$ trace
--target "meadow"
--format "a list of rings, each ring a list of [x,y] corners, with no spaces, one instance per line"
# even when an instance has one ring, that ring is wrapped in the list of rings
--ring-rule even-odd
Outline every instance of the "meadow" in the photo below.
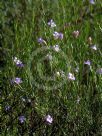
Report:
[[[102,136],[102,44],[102,4],[101,0],[26,0],[0,0],[0,121],[0,135],[3,136]]]

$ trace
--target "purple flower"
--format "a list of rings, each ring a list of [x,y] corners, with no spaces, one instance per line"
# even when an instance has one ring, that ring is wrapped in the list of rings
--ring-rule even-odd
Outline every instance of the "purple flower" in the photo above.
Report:
[[[39,44],[43,44],[43,43],[47,44],[45,40],[40,37],[39,39],[38,37],[38,42]]]
[[[83,63],[90,66],[91,64],[90,60],[88,60]]]
[[[63,37],[63,34],[61,32],[59,33],[55,31],[53,34],[54,38],[57,39],[61,39],[62,41]]]
[[[97,50],[97,49],[96,45],[94,45],[90,47],[92,48],[90,49],[96,50]]]
[[[96,70],[97,74],[102,74],[102,68],[99,68],[98,70],[97,68],[97,72]]]
[[[94,0],[90,0],[90,4],[95,4],[95,1]]]
[[[60,45],[56,45],[53,47],[56,52],[59,52],[60,51],[59,46]]]
[[[9,111],[11,107],[12,106],[7,105],[6,107],[5,105],[5,111]]]
[[[61,39],[62,41],[63,37],[63,33],[60,32],[59,35],[59,39]]]
[[[75,78],[73,74],[71,73],[68,74],[68,79],[71,80],[75,80]]]
[[[53,122],[53,118],[49,115],[48,114],[45,118],[46,122],[50,124]]]
[[[22,82],[21,78],[15,77],[17,78],[12,79],[11,82],[11,83],[15,83],[18,84],[22,83]]]
[[[54,38],[57,39],[59,38],[59,33],[55,31],[53,34]]]
[[[16,64],[18,67],[24,67],[24,65],[19,59]]]
[[[42,38],[38,38],[38,43],[42,44],[44,40]]]
[[[51,19],[48,23],[48,24],[51,28],[56,27],[56,26],[55,22]]]
[[[19,120],[21,124],[25,122],[26,118],[22,115],[20,116],[19,116],[18,120]]]
[[[14,57],[14,60],[13,60],[18,67],[24,67],[24,64],[16,57]]]

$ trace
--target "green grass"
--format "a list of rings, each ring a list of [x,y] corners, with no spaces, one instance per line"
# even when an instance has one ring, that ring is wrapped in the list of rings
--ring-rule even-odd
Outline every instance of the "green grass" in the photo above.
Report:
[[[85,135],[94,136],[102,136],[102,75],[96,73],[97,69],[102,68],[102,49],[101,45],[102,41],[101,34],[102,36],[102,17],[101,13],[102,9],[102,5],[101,1],[97,0],[94,5],[90,4],[88,0],[84,1],[78,0],[69,0],[71,1],[63,0],[15,0],[17,1],[9,0],[1,0],[0,3],[0,64],[1,62],[0,70],[1,82],[0,89],[0,111],[1,117],[0,130],[2,136],[19,136],[17,135],[26,136],[87,136]],[[16,57],[24,63],[24,67],[22,68],[17,67],[13,61],[13,57]],[[64,34],[63,40],[57,39],[56,41],[53,36],[54,31],[61,32]],[[12,85],[10,81],[16,77],[20,77],[23,82],[18,85],[14,84]],[[54,121],[49,125],[45,120],[46,115],[50,114]],[[56,28],[50,28],[47,23],[52,18],[56,24]],[[92,37],[92,45],[96,45],[97,49],[96,51],[90,48],[91,46],[88,40],[89,37]],[[22,125],[18,119],[21,114],[25,116],[26,120]],[[69,72],[73,73],[76,79],[72,81],[68,79],[68,74]],[[37,40],[41,36],[46,42],[46,44],[39,44]],[[61,51],[56,52],[52,49],[54,45],[59,45]],[[72,33],[77,30],[81,33],[79,35],[76,39]],[[85,60],[91,60],[91,66],[84,65]],[[52,54],[52,60],[45,59],[48,54]],[[57,75],[58,72],[64,71],[65,76]],[[8,104],[11,108],[5,112],[5,108]],[[79,72],[74,72],[77,67],[79,68]]]

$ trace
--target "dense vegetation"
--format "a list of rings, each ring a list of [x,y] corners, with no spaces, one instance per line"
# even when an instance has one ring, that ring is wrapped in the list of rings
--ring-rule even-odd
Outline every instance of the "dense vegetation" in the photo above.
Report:
[[[1,120],[0,127],[1,136],[102,136],[102,46],[101,48],[102,40],[102,4],[101,0],[92,1],[94,0],[81,0],[0,0],[0,78],[1,76],[0,85],[0,116]]]

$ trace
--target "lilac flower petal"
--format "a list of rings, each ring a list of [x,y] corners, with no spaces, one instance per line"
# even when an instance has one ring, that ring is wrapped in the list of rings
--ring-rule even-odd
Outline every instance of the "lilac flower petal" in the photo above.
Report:
[[[22,63],[17,64],[18,67],[24,67],[24,64]]]
[[[53,35],[55,39],[58,39],[59,37],[59,33],[58,32],[54,32]]]
[[[63,34],[61,33],[59,33],[59,39],[63,40],[61,39],[63,39]]]
[[[90,49],[96,50],[97,50],[97,49],[96,45],[94,45],[90,47],[92,48]]]
[[[22,82],[21,78],[15,77],[17,78],[12,79],[11,82],[13,85],[14,83],[18,84],[22,83]]]
[[[19,116],[19,119],[20,123],[24,123],[26,119],[24,116]]]
[[[88,60],[83,63],[90,66],[91,64],[90,60]]]
[[[59,33],[55,31],[53,34],[53,35],[55,39],[59,39],[62,40],[63,38],[63,33],[59,32],[61,33]]]
[[[68,74],[68,79],[71,80],[75,80],[75,78],[73,74],[71,73]]]
[[[40,44],[44,44],[42,43],[47,44],[45,40],[41,38],[38,38],[38,43]]]
[[[42,38],[38,38],[38,43],[42,44],[44,40]]]
[[[90,0],[90,4],[95,4],[95,1],[94,0]]]
[[[18,67],[24,67],[24,64],[16,57],[14,57],[14,60],[13,60]]]
[[[46,122],[51,124],[53,122],[53,118],[49,115],[47,115],[46,118]]]

